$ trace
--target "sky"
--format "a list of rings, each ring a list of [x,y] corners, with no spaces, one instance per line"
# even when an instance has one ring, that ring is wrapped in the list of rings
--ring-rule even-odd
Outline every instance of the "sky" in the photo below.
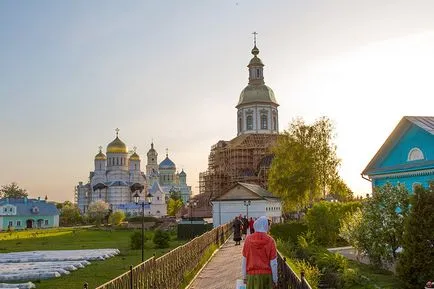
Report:
[[[115,137],[115,128],[120,128],[119,136],[131,150],[135,146],[145,169],[146,155],[152,141],[159,154],[159,161],[163,161],[166,149],[179,170],[184,169],[194,193],[198,193],[198,173],[206,170],[210,147],[220,140],[229,140],[236,136],[236,105],[241,91],[248,83],[247,65],[252,57],[250,53],[253,46],[252,32],[258,32],[257,43],[264,66],[265,83],[273,89],[279,104],[279,126],[282,131],[297,117],[310,123],[323,116],[330,118],[335,125],[337,152],[342,161],[339,174],[357,195],[369,193],[372,186],[359,175],[404,115],[433,116],[434,101],[434,1],[369,0],[339,1],[288,0],[262,1],[247,0],[223,1],[102,1],[44,1],[0,0],[0,149],[0,185],[16,182],[33,197],[45,196],[54,201],[74,200],[74,188],[80,181],[87,182],[99,146],[106,147]]]

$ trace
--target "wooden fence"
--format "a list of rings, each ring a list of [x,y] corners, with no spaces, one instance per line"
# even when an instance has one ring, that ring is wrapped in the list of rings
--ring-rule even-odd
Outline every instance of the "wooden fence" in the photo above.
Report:
[[[211,230],[183,245],[178,247],[164,255],[158,258],[152,257],[144,262],[134,267],[132,265],[129,271],[106,283],[96,288],[97,289],[156,289],[179,288],[183,280],[185,273],[193,270],[199,263],[207,248],[213,244],[221,245],[231,235],[231,224],[226,224]]]
[[[312,289],[308,282],[304,277],[304,272],[301,272],[301,277],[300,279],[292,269],[286,262],[286,257],[283,257],[279,251],[278,253],[278,289]]]

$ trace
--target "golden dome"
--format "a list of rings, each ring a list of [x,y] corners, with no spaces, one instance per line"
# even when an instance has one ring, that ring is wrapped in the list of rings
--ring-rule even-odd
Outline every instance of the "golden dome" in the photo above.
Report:
[[[127,147],[124,142],[122,142],[116,135],[116,137],[107,147],[107,153],[128,153]]]
[[[139,156],[135,151],[130,157],[129,159],[132,161],[140,161],[140,157]]]
[[[101,147],[99,153],[95,156],[95,160],[106,160],[106,155],[102,152]]]

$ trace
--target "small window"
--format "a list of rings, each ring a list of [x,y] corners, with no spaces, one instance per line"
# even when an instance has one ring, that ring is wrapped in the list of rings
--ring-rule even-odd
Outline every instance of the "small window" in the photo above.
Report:
[[[242,126],[242,118],[239,118],[239,123],[238,124],[240,133],[243,129]]]
[[[260,76],[260,69],[256,69],[256,77],[259,78]]]
[[[423,152],[418,148],[416,147],[411,149],[408,155],[408,161],[423,160],[424,158]]]
[[[248,115],[246,119],[246,124],[247,130],[253,130],[253,117],[252,115]]]
[[[268,122],[267,115],[263,114],[262,116],[261,114],[261,129],[268,129]]]
[[[47,220],[45,220],[45,225],[48,225],[49,223],[49,221]]]
[[[275,115],[273,118],[273,129],[276,130],[277,130],[277,123]]]
[[[157,197],[157,200],[159,200],[159,197]]]
[[[12,227],[13,225],[13,221],[9,221],[8,226],[8,227]]]
[[[20,227],[21,225],[21,221],[17,221],[16,224],[17,227]]]

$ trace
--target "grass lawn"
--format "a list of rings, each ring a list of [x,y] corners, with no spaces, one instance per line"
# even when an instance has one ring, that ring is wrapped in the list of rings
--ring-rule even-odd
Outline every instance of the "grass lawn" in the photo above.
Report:
[[[130,265],[138,265],[141,261],[141,250],[134,250],[130,249],[130,240],[133,230],[110,230],[90,228],[59,228],[57,229],[32,230],[8,233],[0,233],[0,253],[16,252],[21,251],[50,250],[98,249],[107,248],[114,248],[119,249],[121,253],[117,256],[104,261],[91,261],[91,265],[73,272],[69,275],[65,275],[59,278],[37,281],[33,281],[39,289],[70,288],[82,288],[84,282],[89,282],[89,288],[93,288],[106,282],[123,273],[128,270]],[[169,249],[154,249],[152,241],[148,240],[145,245],[145,259],[152,257],[154,253],[159,256],[182,244],[182,241],[171,241]]]
[[[354,268],[352,269],[357,269],[360,274],[370,279],[372,283],[381,288],[387,289],[391,288],[396,289],[402,288],[402,283],[391,271],[383,270],[376,269],[372,266],[351,260],[349,260],[349,267]],[[350,288],[354,289],[365,288],[356,285]]]

